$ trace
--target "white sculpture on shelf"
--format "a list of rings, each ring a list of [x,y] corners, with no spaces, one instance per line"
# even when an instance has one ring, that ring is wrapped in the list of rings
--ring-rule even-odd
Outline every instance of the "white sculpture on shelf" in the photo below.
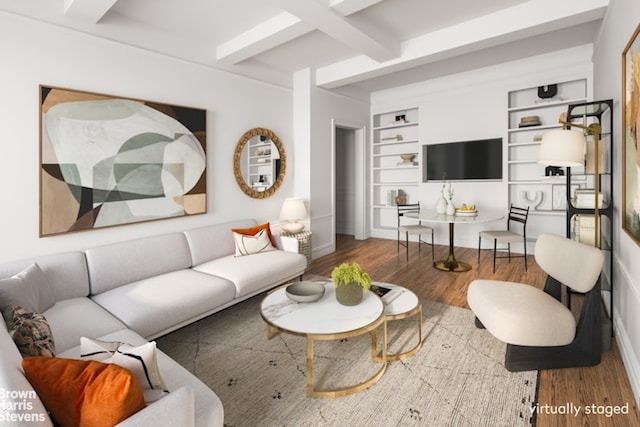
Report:
[[[519,196],[521,202],[532,210],[535,210],[538,205],[542,202],[543,198],[543,191],[520,191]]]

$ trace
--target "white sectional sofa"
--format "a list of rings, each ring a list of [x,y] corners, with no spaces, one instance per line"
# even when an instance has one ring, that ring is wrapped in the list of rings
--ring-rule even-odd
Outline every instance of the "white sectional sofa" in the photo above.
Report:
[[[35,262],[43,272],[55,296],[55,304],[42,313],[50,325],[58,357],[79,358],[81,337],[139,345],[285,282],[301,276],[306,268],[306,257],[297,253],[296,239],[275,236],[280,250],[236,257],[231,229],[257,226],[254,220],[247,219],[88,249],[82,252],[71,252],[0,264],[0,279],[10,278]],[[122,422],[123,426],[191,425],[205,426],[223,426],[223,406],[217,395],[198,379],[159,350],[157,366],[170,393]],[[21,399],[15,391],[33,391],[20,365],[22,357],[8,333],[5,322],[0,322],[0,393],[0,403],[6,404],[14,398]],[[46,414],[46,410],[38,398],[29,400],[29,413]],[[48,415],[41,423],[13,421],[10,425],[53,425]]]

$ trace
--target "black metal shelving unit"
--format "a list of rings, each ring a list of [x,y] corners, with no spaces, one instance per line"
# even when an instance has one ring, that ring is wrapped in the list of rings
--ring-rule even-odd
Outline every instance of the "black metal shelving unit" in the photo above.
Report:
[[[581,241],[599,246],[606,254],[605,264],[600,276],[600,281],[603,303],[608,314],[609,338],[614,335],[613,322],[614,307],[613,302],[613,186],[613,100],[603,100],[568,105],[566,122],[571,123],[587,126],[594,123],[600,126],[599,144],[601,153],[595,153],[593,149],[587,151],[584,169],[573,174],[571,168],[567,168],[566,192],[567,196],[566,236]],[[595,190],[597,181],[599,191],[603,196],[603,203],[598,205],[599,231],[597,239],[595,228],[592,236],[587,235],[583,228],[581,236],[579,226],[581,217],[590,219],[595,217],[595,193],[593,194],[594,206],[578,207],[572,191],[576,185],[586,186],[579,190]],[[597,172],[593,164],[594,156],[599,155],[599,164]],[[592,144],[593,136],[586,135],[588,147]],[[571,292],[567,298],[570,305]],[[607,330],[603,326],[603,333]]]

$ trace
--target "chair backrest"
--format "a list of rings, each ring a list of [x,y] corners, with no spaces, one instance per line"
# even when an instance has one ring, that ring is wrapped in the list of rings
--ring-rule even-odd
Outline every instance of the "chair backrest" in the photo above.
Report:
[[[535,248],[535,258],[537,263],[547,274],[574,290],[585,293],[591,290],[598,280],[605,259],[604,255],[600,249],[557,235],[549,233],[543,233],[538,237]]]
[[[511,204],[510,207],[507,223],[507,229],[511,231],[511,222],[517,222],[522,224],[523,234],[527,235],[526,234],[526,226],[528,218],[529,207],[525,208],[518,207]]]
[[[418,203],[413,203],[415,204],[411,204],[397,205],[397,209],[398,225],[400,225],[402,217],[406,215],[408,213],[419,213],[420,209],[420,204]]]

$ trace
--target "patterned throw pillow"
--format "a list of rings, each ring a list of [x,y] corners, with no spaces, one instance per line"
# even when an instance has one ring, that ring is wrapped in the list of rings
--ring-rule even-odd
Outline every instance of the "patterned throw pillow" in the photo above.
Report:
[[[143,390],[146,402],[150,402],[155,401],[165,395],[168,391],[160,374],[157,362],[157,347],[154,341],[146,343],[137,347],[121,342],[111,342],[81,337],[81,359],[100,361],[106,363],[113,363],[129,370],[135,375]]]
[[[262,230],[253,236],[245,235],[237,233],[233,233],[233,235],[236,247],[236,251],[235,256],[242,256],[275,250],[270,241],[266,230]]]
[[[11,305],[12,318],[9,329],[9,333],[12,337],[18,349],[23,357],[43,356],[50,357],[55,357],[55,346],[50,327],[44,315],[26,309],[19,306]]]

